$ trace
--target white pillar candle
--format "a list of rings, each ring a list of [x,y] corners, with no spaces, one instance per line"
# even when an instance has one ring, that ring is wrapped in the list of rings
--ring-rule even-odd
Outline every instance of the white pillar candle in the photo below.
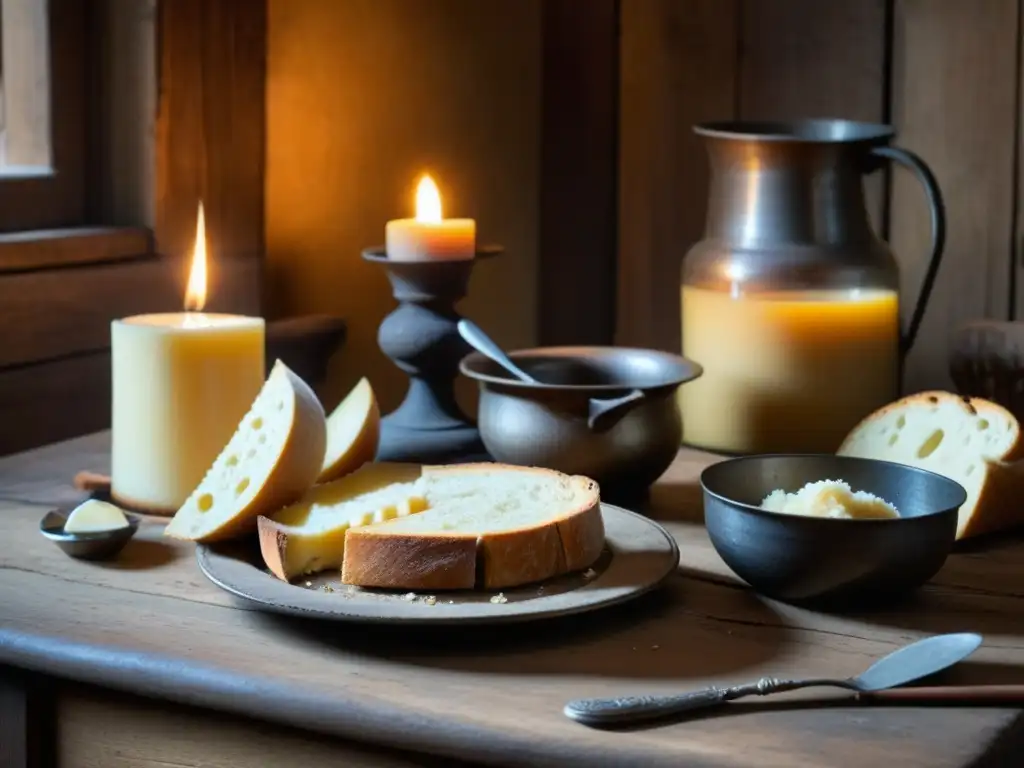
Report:
[[[418,261],[471,259],[475,256],[476,244],[476,222],[472,219],[443,219],[441,197],[436,185],[429,175],[425,175],[420,181],[417,189],[415,218],[393,220],[386,222],[386,253],[388,258],[395,261]]]
[[[199,313],[167,313],[136,316],[114,321],[111,328],[112,375],[112,497],[126,506],[159,514],[173,514],[199,483],[240,422],[263,385],[265,373],[265,324],[261,318]]]
[[[265,378],[265,324],[263,318],[201,313],[206,299],[206,243],[202,204],[198,209],[196,240],[185,299],[186,312],[140,315],[114,321],[111,326],[112,388],[112,497],[126,506],[159,514],[173,514],[197,486],[246,413],[261,388]]]

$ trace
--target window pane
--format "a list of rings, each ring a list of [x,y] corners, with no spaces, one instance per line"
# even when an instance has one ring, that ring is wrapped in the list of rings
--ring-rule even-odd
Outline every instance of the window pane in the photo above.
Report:
[[[50,174],[53,164],[51,130],[50,49],[47,0],[0,0],[0,44],[2,48],[0,59],[0,86],[2,93],[0,100],[0,175],[15,176]]]

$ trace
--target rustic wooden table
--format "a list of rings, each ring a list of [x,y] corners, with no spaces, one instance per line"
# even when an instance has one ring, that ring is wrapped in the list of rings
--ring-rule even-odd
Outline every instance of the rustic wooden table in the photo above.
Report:
[[[647,691],[664,692],[767,675],[850,675],[906,641],[940,631],[975,630],[985,634],[985,646],[940,682],[1024,682],[1024,540],[1004,539],[952,556],[936,579],[903,607],[870,615],[827,616],[758,598],[734,578],[716,556],[702,527],[697,477],[713,457],[685,451],[651,493],[649,511],[676,535],[682,552],[679,572],[665,589],[618,609],[516,628],[407,631],[285,620],[242,607],[203,578],[194,561],[192,547],[161,540],[159,523],[148,523],[118,562],[105,565],[70,560],[36,531],[46,509],[80,499],[69,482],[77,470],[107,467],[107,435],[96,435],[0,460],[0,765],[127,766],[308,766],[313,759],[354,766],[466,765],[641,766],[944,766],[1021,765],[1024,719],[1018,708],[867,706],[833,695],[811,707],[812,693],[730,705],[713,717],[621,732],[592,731],[561,716],[567,698]]]

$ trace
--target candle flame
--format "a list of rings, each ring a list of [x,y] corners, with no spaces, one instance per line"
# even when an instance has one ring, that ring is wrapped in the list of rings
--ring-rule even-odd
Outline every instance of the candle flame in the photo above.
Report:
[[[442,204],[439,191],[433,179],[425,173],[419,181],[416,193],[416,207],[415,219],[420,222],[436,224],[442,222]]]
[[[204,209],[201,200],[198,205],[196,235],[186,292],[184,306],[187,311],[202,311],[205,305],[207,290],[207,262]]]

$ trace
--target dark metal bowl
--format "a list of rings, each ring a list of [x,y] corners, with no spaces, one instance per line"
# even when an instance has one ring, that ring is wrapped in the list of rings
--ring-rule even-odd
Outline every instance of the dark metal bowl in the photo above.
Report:
[[[759,593],[788,602],[840,605],[882,601],[906,593],[927,581],[941,568],[955,541],[958,508],[966,501],[966,491],[959,483],[932,472],[890,462],[825,454],[748,456],[724,461],[706,468],[701,476],[705,521],[712,544],[728,566]],[[869,491],[896,506],[900,519],[860,520],[818,518],[769,512],[758,508],[764,497],[777,488],[792,493],[808,483],[828,479],[845,481],[855,490]]]
[[[548,347],[509,352],[510,359],[541,383],[527,383],[513,378],[494,362],[475,351],[461,360],[460,371],[480,384],[478,424],[483,445],[495,460],[515,464],[541,466],[572,474],[583,474],[597,481],[603,491],[646,488],[665,471],[679,451],[682,429],[676,394],[678,387],[701,376],[701,365],[679,356],[655,350],[618,347]]]

